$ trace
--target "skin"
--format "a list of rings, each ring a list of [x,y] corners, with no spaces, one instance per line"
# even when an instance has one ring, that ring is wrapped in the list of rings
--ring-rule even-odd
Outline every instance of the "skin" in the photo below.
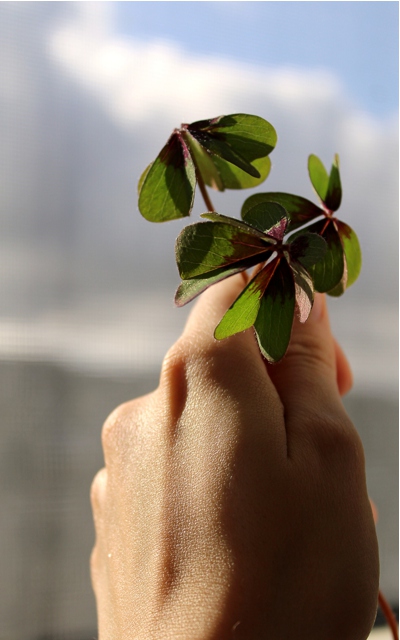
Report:
[[[341,396],[351,388],[352,376],[345,356],[332,337],[324,296],[317,295],[311,317],[303,326],[296,320],[287,356],[278,365],[267,366],[260,355],[252,329],[222,341],[213,340],[213,329],[244,285],[240,274],[208,289],[197,303],[180,338],[165,356],[157,391],[116,408],[103,427],[104,467],[94,479],[91,495],[97,537],[91,560],[92,580],[98,606],[99,640],[366,640],[376,616],[379,573],[377,539],[366,487],[364,454],[361,441],[342,404]]]

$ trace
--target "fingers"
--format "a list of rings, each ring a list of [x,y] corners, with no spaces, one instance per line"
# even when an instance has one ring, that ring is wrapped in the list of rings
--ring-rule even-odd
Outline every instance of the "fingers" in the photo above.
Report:
[[[378,511],[376,506],[373,500],[371,498],[369,499],[372,512],[375,525],[378,521]]]
[[[203,342],[214,343],[213,335],[216,326],[219,322],[224,314],[244,288],[246,282],[244,274],[238,274],[211,287],[204,292],[197,301],[189,317],[185,328],[184,335],[198,339]],[[253,341],[248,331],[239,335],[239,341],[247,343],[250,346]]]
[[[291,339],[286,355],[280,363],[268,366],[269,373],[288,412],[292,413],[298,409],[303,410],[313,406],[316,398],[332,396],[336,399],[339,395],[337,382],[336,355],[334,341],[330,329],[325,298],[322,294],[316,294],[313,308],[309,318],[306,323],[302,324],[295,317]]]
[[[102,578],[102,570],[104,559],[104,551],[103,547],[104,537],[103,524],[105,500],[107,481],[107,472],[104,467],[96,475],[91,485],[90,496],[96,537],[96,541],[90,559],[90,564],[92,584],[95,591],[97,594],[98,586]]]
[[[222,341],[216,341],[213,336],[215,328],[225,312],[243,289],[244,283],[243,275],[239,274],[220,283],[207,290],[198,301],[188,320],[183,337],[202,352],[219,352],[222,357],[227,376],[238,375],[247,389],[246,380],[252,380],[259,389],[261,380],[262,395],[273,398],[271,387],[277,392],[285,410],[285,418],[293,417],[298,425],[302,424],[302,417],[317,413],[336,414],[338,410],[344,411],[340,398],[348,392],[352,385],[352,375],[347,359],[341,348],[333,338],[330,328],[325,296],[321,294],[316,295],[313,311],[306,323],[302,324],[296,319],[294,324],[291,341],[287,354],[279,364],[265,366],[260,356],[253,331],[249,330]],[[288,426],[291,422],[286,420]]]
[[[336,430],[331,425],[338,425],[344,429],[351,424],[344,411],[340,396],[351,387],[351,372],[343,352],[335,342],[331,333],[325,297],[321,294],[316,294],[313,310],[307,322],[302,324],[295,318],[291,340],[286,356],[280,363],[267,368],[285,408],[285,417],[288,440],[299,437],[304,441],[312,436],[323,437],[324,433],[322,425],[330,425],[329,430],[331,434]]]
[[[182,337],[172,349],[167,359],[167,367],[163,369],[169,374],[161,378],[163,388],[170,388],[169,397],[174,399],[173,405],[183,406],[182,398],[179,403],[174,402],[177,396],[176,389],[182,390],[186,387],[188,391],[186,402],[187,406],[193,406],[200,415],[200,408],[207,406],[205,410],[209,417],[209,435],[215,433],[215,424],[221,428],[222,423],[226,423],[225,435],[230,432],[233,439],[242,437],[242,431],[246,431],[246,437],[255,441],[269,442],[270,457],[277,456],[277,449],[285,451],[286,434],[284,424],[282,403],[274,386],[269,377],[252,328],[222,340],[215,340],[214,335],[215,328],[227,310],[243,289],[245,281],[240,274],[223,281],[205,291],[197,302],[189,318]],[[176,375],[177,369],[174,364],[184,362],[184,383],[181,376]]]
[[[214,329],[226,311],[242,290],[246,281],[246,274],[239,274],[236,276],[228,279],[208,289],[197,302],[188,320],[184,334],[192,340],[203,345],[212,345],[217,348],[230,342],[235,341],[235,349],[248,350],[256,359],[259,353],[252,331],[247,331],[222,342],[218,342],[213,339]],[[353,382],[351,370],[345,354],[338,343],[333,338],[334,358],[331,363],[336,371],[336,377],[337,387],[341,396],[345,395],[351,389]],[[326,308],[321,296],[316,296],[316,308],[319,302],[323,307],[322,315],[327,317],[321,320],[326,326],[328,322]],[[312,317],[307,323],[307,328],[318,313],[315,308]],[[329,343],[333,340],[329,329],[326,336]]]
[[[245,276],[238,274],[211,287],[205,291],[197,302],[188,320],[182,337],[184,342],[188,343],[200,353],[216,355],[220,355],[224,360],[224,364],[227,374],[240,376],[242,381],[247,372],[256,383],[261,381],[271,389],[272,387],[257,345],[253,330],[251,329],[222,340],[215,340],[214,335],[215,328],[227,310],[241,292],[246,282]]]
[[[338,389],[341,396],[346,395],[351,389],[353,385],[353,377],[351,369],[346,356],[343,351],[339,344],[334,339],[334,345],[336,362],[337,380]]]

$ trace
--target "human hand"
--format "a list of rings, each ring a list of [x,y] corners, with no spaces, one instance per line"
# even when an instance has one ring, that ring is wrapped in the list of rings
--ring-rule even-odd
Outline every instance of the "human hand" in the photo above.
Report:
[[[212,337],[214,328],[243,285],[240,274],[211,288],[197,302],[183,334],[165,358],[157,391],[121,406],[107,419],[102,433],[106,467],[97,474],[91,489],[97,541],[91,558],[92,579],[97,601],[100,640],[366,640],[375,618],[378,593],[378,551],[374,524],[366,488],[364,457],[360,440],[339,398],[351,387],[351,374],[344,355],[331,336],[324,296],[318,295],[312,314],[306,325],[295,324],[289,351],[281,363],[268,367],[260,356],[252,329],[217,343]]]

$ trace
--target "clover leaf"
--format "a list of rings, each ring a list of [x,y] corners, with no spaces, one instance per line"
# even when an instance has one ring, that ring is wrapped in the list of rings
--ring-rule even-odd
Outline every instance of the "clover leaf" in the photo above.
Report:
[[[193,206],[195,187],[197,182],[207,203],[209,210],[213,209],[206,192],[205,185],[221,191],[227,188],[238,189],[256,186],[265,180],[270,170],[270,160],[268,156],[275,147],[277,138],[275,130],[272,125],[261,117],[244,114],[234,114],[182,125],[174,131],[156,159],[145,171],[140,178],[138,187],[140,212],[149,221],[160,222],[189,216]]]
[[[176,259],[182,282],[176,293],[176,302],[180,307],[190,301],[209,286],[225,278],[259,264],[250,280],[225,314],[215,330],[215,339],[223,339],[254,326],[261,352],[268,361],[275,362],[282,358],[288,347],[296,306],[301,322],[306,320],[312,308],[314,293],[313,280],[308,270],[324,258],[327,247],[325,240],[321,236],[307,231],[285,242],[285,232],[290,221],[285,208],[276,203],[260,203],[247,211],[244,222],[215,212],[202,214],[208,221],[192,224],[183,229],[176,242]]]
[[[242,206],[242,218],[246,220],[250,209],[263,203],[274,202],[284,206],[290,219],[288,230],[294,231],[307,224],[307,231],[320,235],[329,246],[324,258],[309,268],[316,291],[326,292],[330,295],[337,296],[342,295],[347,288],[356,281],[361,269],[362,259],[360,245],[354,230],[337,218],[334,214],[341,204],[342,192],[339,168],[339,158],[336,154],[329,176],[319,157],[310,154],[308,164],[309,175],[313,186],[320,200],[320,207],[300,196],[279,192],[259,193],[249,197]],[[294,239],[297,233],[304,233],[297,230],[293,235]]]

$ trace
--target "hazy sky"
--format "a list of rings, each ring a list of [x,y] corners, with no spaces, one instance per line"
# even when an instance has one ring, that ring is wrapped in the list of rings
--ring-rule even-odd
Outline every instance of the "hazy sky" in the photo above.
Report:
[[[247,62],[260,66],[294,66],[300,68],[329,70],[339,76],[349,94],[361,107],[378,116],[387,115],[398,108],[398,2],[357,1],[331,2],[249,2],[117,2],[115,21],[118,32],[144,41],[158,39],[170,40],[179,44],[191,53],[216,55]]]

